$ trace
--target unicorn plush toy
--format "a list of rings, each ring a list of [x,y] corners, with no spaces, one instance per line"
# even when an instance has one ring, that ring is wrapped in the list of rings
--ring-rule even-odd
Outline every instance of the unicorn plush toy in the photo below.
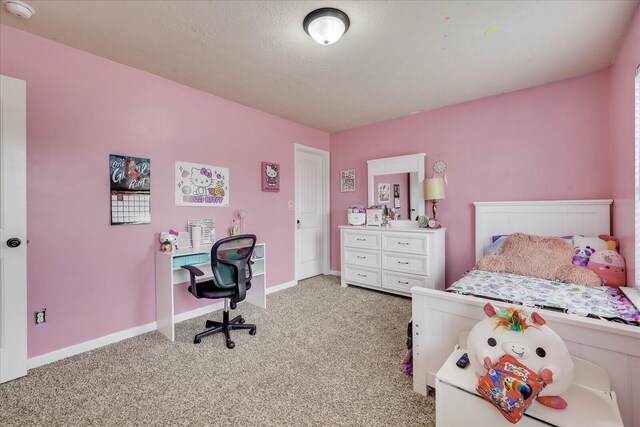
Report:
[[[510,355],[523,365],[540,376],[547,385],[537,397],[537,401],[546,406],[558,409],[564,409],[568,404],[560,395],[569,388],[573,380],[574,363],[565,344],[559,336],[546,325],[546,321],[535,311],[528,318],[522,310],[509,308],[505,311],[496,311],[492,305],[488,303],[483,307],[487,317],[474,326],[469,335],[468,340],[469,359],[476,374],[480,377],[484,376],[503,355]]]

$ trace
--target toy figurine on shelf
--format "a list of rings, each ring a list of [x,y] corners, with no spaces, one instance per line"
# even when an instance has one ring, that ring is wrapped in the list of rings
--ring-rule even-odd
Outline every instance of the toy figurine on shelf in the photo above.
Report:
[[[169,232],[161,232],[159,236],[159,240],[161,244],[161,251],[166,252],[170,252],[174,249],[177,249],[177,244],[178,232],[174,230],[170,230]],[[171,246],[171,250],[166,251],[164,247],[167,242]]]

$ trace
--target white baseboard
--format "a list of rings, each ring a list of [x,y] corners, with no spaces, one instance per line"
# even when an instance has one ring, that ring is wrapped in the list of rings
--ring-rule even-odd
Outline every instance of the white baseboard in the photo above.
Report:
[[[27,360],[27,368],[31,369],[51,363],[65,358],[85,352],[146,333],[157,329],[157,325],[155,321],[150,323],[120,331],[81,343],[50,352],[39,356],[32,357]]]
[[[140,335],[157,329],[157,324],[154,320],[154,322],[120,331],[81,343],[50,352],[45,354],[29,358],[27,361],[27,369],[32,369],[69,357]],[[213,304],[175,315],[174,318],[176,323],[207,314],[223,308],[224,302],[218,302]],[[298,284],[296,280],[266,288],[266,294],[268,294],[289,288]]]
[[[329,274],[332,275],[337,276],[341,276],[341,271],[335,270],[330,270]]]
[[[273,286],[266,288],[266,293],[267,295],[271,293],[283,290],[297,285],[298,283],[297,279],[289,282],[287,282],[274,286]]]
[[[218,303],[211,304],[200,308],[174,315],[174,323],[178,323],[192,318],[201,316],[224,308],[224,302],[216,302]]]

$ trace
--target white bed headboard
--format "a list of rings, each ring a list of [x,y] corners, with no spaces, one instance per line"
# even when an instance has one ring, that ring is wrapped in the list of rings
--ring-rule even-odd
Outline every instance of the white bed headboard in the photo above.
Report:
[[[495,235],[508,234],[519,232],[536,235],[547,236],[581,235],[588,236],[596,236],[600,234],[610,234],[610,206],[614,200],[574,200],[540,201],[475,202],[475,253],[477,262],[483,255],[483,249],[492,242],[491,237]]]

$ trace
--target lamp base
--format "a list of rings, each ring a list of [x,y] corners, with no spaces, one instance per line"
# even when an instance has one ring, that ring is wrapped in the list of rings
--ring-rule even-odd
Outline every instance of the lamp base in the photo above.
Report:
[[[437,216],[436,218],[437,210],[437,200],[432,200],[432,207],[433,219],[437,221]]]

